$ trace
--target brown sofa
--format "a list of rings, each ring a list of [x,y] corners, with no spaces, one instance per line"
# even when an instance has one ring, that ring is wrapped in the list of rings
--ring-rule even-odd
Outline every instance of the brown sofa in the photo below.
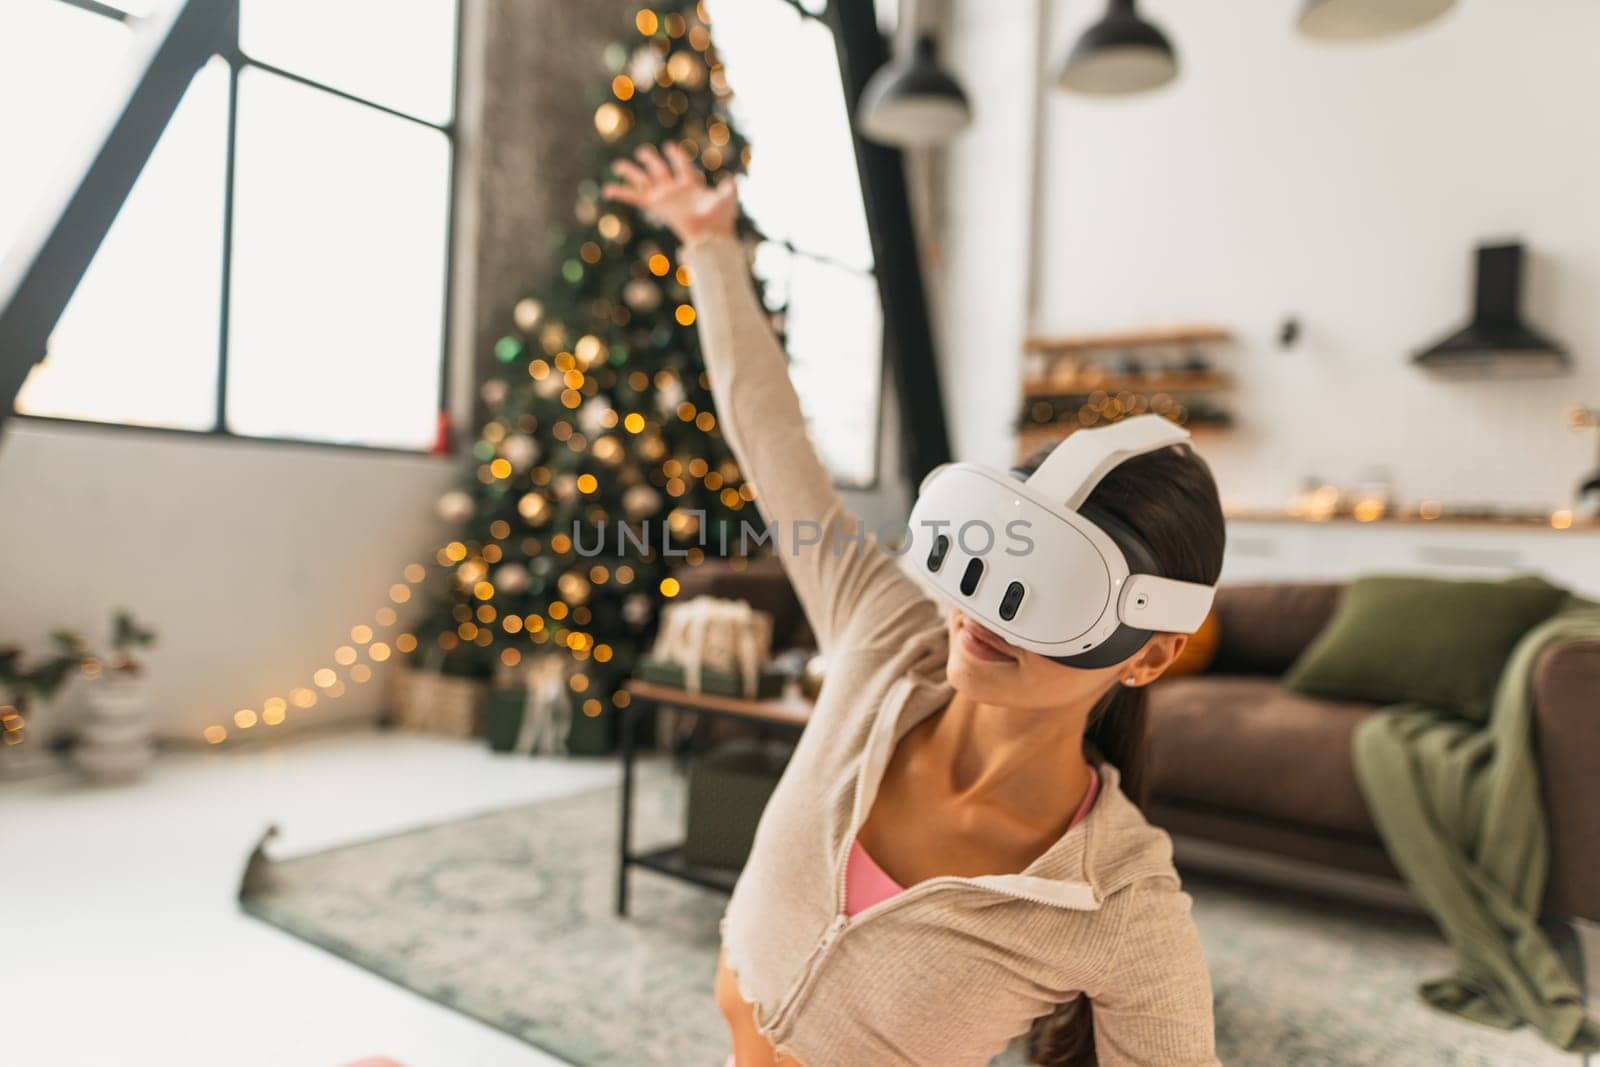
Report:
[[[1350,751],[1352,731],[1377,710],[1374,705],[1313,699],[1289,692],[1277,680],[1329,619],[1339,602],[1342,584],[1310,583],[1221,587],[1215,604],[1221,630],[1216,657],[1206,674],[1161,681],[1151,688],[1150,817],[1181,839],[1194,839],[1314,864],[1329,869],[1393,879],[1398,877],[1378,837],[1356,782]],[[1550,869],[1544,910],[1551,917],[1600,920],[1600,640],[1556,643],[1542,654],[1534,673],[1534,737],[1550,839]]]
[[[1292,861],[1311,869],[1398,880],[1358,790],[1350,753],[1351,734],[1376,706],[1303,697],[1287,691],[1277,680],[1329,620],[1344,587],[1330,583],[1223,586],[1217,594],[1220,641],[1211,667],[1202,675],[1164,680],[1151,687],[1150,817],[1184,842],[1202,842],[1242,854]],[[1545,651],[1535,670],[1535,738],[1550,833],[1550,869],[1545,910],[1550,917],[1600,920],[1600,641],[1568,641]],[[737,572],[720,563],[685,570],[682,595],[706,594],[743,599],[774,615],[776,648],[809,642],[806,623],[777,560],[763,560]]]

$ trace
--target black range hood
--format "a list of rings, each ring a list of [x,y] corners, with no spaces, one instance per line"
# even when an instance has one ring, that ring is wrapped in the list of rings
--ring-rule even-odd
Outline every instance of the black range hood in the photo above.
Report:
[[[1524,247],[1519,243],[1478,247],[1474,314],[1467,326],[1413,356],[1412,364],[1440,376],[1483,378],[1541,377],[1563,374],[1571,367],[1566,349],[1526,325],[1520,314],[1521,281]]]

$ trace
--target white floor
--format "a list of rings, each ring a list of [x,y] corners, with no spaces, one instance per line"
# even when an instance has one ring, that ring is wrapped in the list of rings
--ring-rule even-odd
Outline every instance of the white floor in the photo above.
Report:
[[[240,870],[257,837],[269,823],[281,827],[274,853],[289,855],[489,809],[595,787],[617,779],[616,762],[496,757],[481,745],[411,735],[364,732],[301,741],[270,749],[169,756],[139,785],[89,790],[66,778],[0,785],[0,1061],[15,1067],[87,1067],[93,1065],[330,1067],[380,1052],[413,1067],[543,1067],[561,1062],[241,914],[234,901]]]

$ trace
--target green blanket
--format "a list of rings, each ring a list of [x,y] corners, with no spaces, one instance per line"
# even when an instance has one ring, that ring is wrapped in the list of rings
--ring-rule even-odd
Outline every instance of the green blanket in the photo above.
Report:
[[[1425,983],[1419,991],[1431,1006],[1507,1030],[1526,1022],[1564,1050],[1600,1051],[1600,1024],[1586,1017],[1582,993],[1536,922],[1547,879],[1547,838],[1531,734],[1533,668],[1542,649],[1558,639],[1600,636],[1600,605],[1574,598],[1564,609],[1533,628],[1518,642],[1502,673],[1488,721],[1480,723],[1412,704],[1386,708],[1356,731],[1354,757],[1363,792],[1391,858],[1443,930],[1458,957],[1456,974]]]

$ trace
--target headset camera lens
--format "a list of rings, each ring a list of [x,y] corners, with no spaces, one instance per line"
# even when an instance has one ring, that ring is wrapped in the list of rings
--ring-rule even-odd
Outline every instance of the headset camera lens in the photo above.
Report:
[[[1000,617],[1008,621],[1014,618],[1022,600],[1025,592],[1023,585],[1019,582],[1012,581],[1008,586],[1000,603],[999,610]]]
[[[968,564],[961,579],[959,588],[963,595],[971,596],[976,589],[983,573],[984,565],[982,560],[974,558]]]

